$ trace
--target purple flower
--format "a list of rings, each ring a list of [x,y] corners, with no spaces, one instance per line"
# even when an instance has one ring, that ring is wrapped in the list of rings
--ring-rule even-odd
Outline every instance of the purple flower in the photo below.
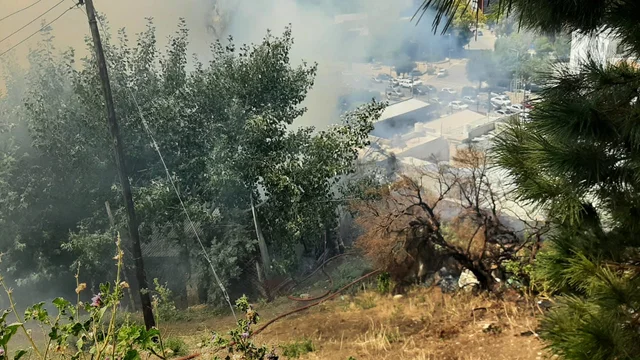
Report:
[[[91,306],[94,307],[100,307],[102,304],[101,293],[99,293],[93,297],[92,297],[91,301],[92,300]]]
[[[5,352],[4,348],[1,348],[0,346],[0,357],[4,357],[5,356]]]
[[[247,332],[245,332],[241,334],[241,337],[246,340],[247,339],[249,338],[249,333]]]

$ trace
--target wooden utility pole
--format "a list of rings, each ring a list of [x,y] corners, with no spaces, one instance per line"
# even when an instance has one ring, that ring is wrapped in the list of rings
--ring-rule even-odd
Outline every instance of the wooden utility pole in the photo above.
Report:
[[[148,290],[148,285],[144,270],[138,227],[138,223],[135,212],[131,189],[126,168],[123,147],[118,125],[111,91],[107,67],[97,23],[93,0],[84,0],[90,28],[92,35],[96,56],[99,73],[101,80],[107,112],[107,120],[113,143],[115,158],[120,180],[124,202],[128,217],[129,233],[132,244],[135,266],[145,325],[148,330],[155,326],[155,320],[153,314],[150,296]]]

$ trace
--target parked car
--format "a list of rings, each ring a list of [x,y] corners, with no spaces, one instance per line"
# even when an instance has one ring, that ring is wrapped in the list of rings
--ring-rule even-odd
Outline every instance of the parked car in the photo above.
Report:
[[[398,99],[402,97],[402,94],[398,94],[397,92],[391,91],[387,91],[386,95],[388,99]]]
[[[436,97],[429,99],[429,103],[436,105],[444,105],[442,101]]]
[[[412,90],[414,95],[426,95],[430,92],[429,91],[426,87],[422,85],[419,85],[412,88]]]
[[[501,109],[502,110],[498,110],[497,109],[496,114],[503,116],[505,116],[509,115],[506,111]]]
[[[437,73],[437,77],[440,78],[448,76],[448,70],[444,69],[439,69]]]
[[[437,92],[437,88],[435,86],[427,84],[424,85],[424,86],[428,92],[432,92],[433,93]]]
[[[490,97],[493,97],[506,96],[506,92],[504,91],[499,91],[495,90],[490,92]]]
[[[462,101],[468,104],[476,104],[477,102],[478,101],[469,96],[464,96],[462,99]]]
[[[405,88],[409,88],[417,86],[422,84],[422,81],[420,80],[403,79],[399,81],[400,85],[401,86]]]
[[[511,102],[508,96],[504,95],[502,95],[500,96],[492,97],[490,101],[491,101],[491,103],[501,106],[507,106],[511,104]]]
[[[524,112],[519,114],[518,115],[521,120],[527,121],[531,120],[530,115],[528,112]]]
[[[453,95],[457,93],[457,91],[451,88],[442,88],[441,92],[447,93]]]
[[[462,101],[453,101],[449,103],[449,106],[454,110],[463,110],[468,108],[468,105],[463,103]]]
[[[514,113],[520,113],[524,111],[525,109],[523,105],[519,104],[513,104],[508,106],[507,105],[506,109]]]
[[[424,74],[420,71],[418,70],[414,70],[410,72],[409,75],[413,77],[418,77],[423,75]]]
[[[388,92],[386,93],[394,93],[395,95],[402,96],[404,95],[402,91],[397,87],[392,87],[386,91]]]
[[[373,76],[372,76],[371,80],[376,83],[381,83],[383,80],[377,77]]]
[[[534,108],[534,106],[531,101],[527,101],[525,102],[524,103],[524,107],[529,110]]]

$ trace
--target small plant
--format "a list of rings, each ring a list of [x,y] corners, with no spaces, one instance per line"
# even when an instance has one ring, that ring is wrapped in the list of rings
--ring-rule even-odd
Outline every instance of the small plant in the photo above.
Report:
[[[30,351],[38,360],[46,360],[54,357],[75,360],[89,357],[96,360],[117,359],[140,359],[142,353],[149,353],[161,358],[167,357],[159,355],[156,341],[161,338],[157,329],[146,330],[144,326],[134,324],[126,320],[117,322],[120,301],[128,284],[120,279],[123,255],[120,245],[119,235],[116,242],[117,253],[115,257],[117,268],[116,279],[113,285],[109,283],[101,284],[99,293],[93,296],[90,303],[81,303],[79,294],[86,289],[86,283],[79,283],[79,274],[76,274],[76,291],[78,298],[75,305],[61,297],[51,301],[59,313],[55,317],[50,316],[42,301],[27,308],[22,316],[18,313],[12,290],[8,288],[3,278],[0,276],[0,285],[5,291],[8,297],[11,309],[4,312],[0,317],[0,360],[9,354],[11,338],[21,329],[31,345]],[[25,325],[28,322],[34,322],[48,335],[44,347],[39,348]],[[6,324],[6,318],[10,311],[17,320],[14,324]],[[21,349],[15,352],[13,358],[17,360],[27,353],[27,350]]]
[[[245,317],[237,319],[237,327],[228,332],[228,339],[214,332],[211,341],[215,349],[219,351],[226,348],[229,354],[225,357],[221,358],[216,355],[214,360],[230,360],[234,359],[251,360],[279,360],[273,349],[269,354],[266,346],[257,346],[250,340],[253,333],[252,326],[257,324],[259,320],[259,315],[251,306],[248,301],[247,297],[244,295],[236,301],[236,307],[240,312],[245,314]]]
[[[303,355],[307,353],[312,352],[315,350],[313,343],[310,339],[305,339],[301,341],[296,341],[285,345],[281,345],[282,351],[283,356],[290,358],[298,358]]]
[[[379,293],[383,295],[387,294],[390,292],[391,286],[391,278],[389,273],[388,272],[384,272],[377,276],[377,288]]]
[[[376,302],[374,296],[367,294],[366,295],[358,298],[356,298],[355,302],[357,306],[364,310],[370,309],[375,307],[376,306]]]
[[[164,285],[160,284],[158,279],[154,277],[155,294],[153,294],[153,302],[156,313],[157,319],[165,321],[170,321],[181,320],[182,316],[176,307],[173,298],[173,293],[168,287],[166,283]]]
[[[188,351],[187,345],[182,339],[175,337],[171,337],[166,339],[164,343],[164,347],[167,352],[170,351],[174,355],[179,356],[186,355]]]

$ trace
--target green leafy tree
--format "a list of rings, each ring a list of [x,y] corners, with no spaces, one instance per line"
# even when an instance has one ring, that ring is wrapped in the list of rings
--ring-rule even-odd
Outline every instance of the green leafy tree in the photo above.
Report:
[[[289,269],[296,267],[295,246],[302,243],[310,254],[321,246],[325,229],[334,226],[339,195],[334,186],[341,176],[351,172],[358,148],[366,146],[372,120],[379,116],[384,104],[372,103],[345,115],[342,124],[320,132],[304,127],[291,131],[291,125],[307,110],[301,105],[314,82],[316,64],[290,65],[290,53],[294,41],[289,27],[278,38],[269,32],[259,44],[236,46],[231,39],[212,45],[212,60],[206,64],[196,62],[191,71],[187,67],[188,29],[183,21],[163,52],[157,49],[154,25],[149,21],[146,31],[139,35],[136,45],[131,48],[125,31],[119,31],[116,40],[106,35],[104,42],[116,108],[122,131],[141,230],[145,242],[167,241],[176,243],[209,296],[219,296],[198,241],[198,237],[226,285],[242,274],[242,265],[257,253],[250,205],[251,197],[265,204],[258,210],[263,232],[276,258]],[[112,231],[105,209],[105,200],[112,204],[116,229],[124,227],[125,219],[117,192],[116,178],[95,62],[91,55],[74,65],[73,50],[59,54],[46,33],[40,46],[31,53],[25,88],[9,87],[11,94],[0,100],[1,113],[12,114],[12,125],[5,134],[8,146],[0,152],[0,204],[0,248],[5,254],[2,270],[21,285],[38,284],[65,276],[78,257],[82,266],[99,280],[106,275],[99,261]],[[155,150],[157,144],[196,230],[191,227]],[[152,143],[145,126],[155,137]]]
[[[638,159],[638,89],[640,85],[640,70],[626,61],[604,64],[589,59],[576,70],[560,70],[546,78],[546,88],[531,115],[532,122],[515,122],[499,136],[495,148],[498,164],[507,170],[521,199],[545,210],[554,227],[543,249],[537,257],[534,275],[547,291],[558,293],[558,304],[543,318],[541,334],[552,351],[564,358],[580,360],[637,359],[640,352],[640,275],[639,209],[640,179]],[[640,30],[637,25],[640,3],[633,1],[588,3],[538,0],[513,0],[502,2],[506,9],[513,9],[523,27],[549,33],[580,31],[587,34],[606,29],[629,51],[628,56],[637,57],[640,53]],[[453,2],[442,0],[436,4],[441,13],[448,13],[446,5]]]

